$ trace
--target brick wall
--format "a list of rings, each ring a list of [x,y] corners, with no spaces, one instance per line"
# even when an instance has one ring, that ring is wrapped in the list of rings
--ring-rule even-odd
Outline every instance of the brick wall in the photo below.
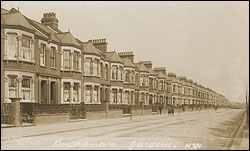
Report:
[[[88,112],[87,111],[86,116],[88,120],[92,120],[105,119],[106,117],[106,111],[101,111],[99,112]],[[109,110],[108,113],[108,118],[117,118],[122,117],[123,113],[123,111],[121,110]]]
[[[132,116],[146,115],[152,115],[152,109],[147,109],[143,110],[143,113],[141,109],[138,110],[132,110]]]
[[[59,123],[68,122],[69,120],[70,114],[68,113],[58,113],[56,114],[35,114],[35,119],[34,117],[35,124],[48,124]]]

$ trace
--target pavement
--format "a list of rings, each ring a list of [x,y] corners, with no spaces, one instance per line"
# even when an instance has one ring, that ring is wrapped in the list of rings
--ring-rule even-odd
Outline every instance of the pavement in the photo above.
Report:
[[[160,115],[158,114],[150,115],[134,116],[132,117],[132,121],[130,121],[130,116],[128,117],[116,118],[109,119],[91,120],[86,120],[74,122],[60,123],[53,124],[39,125],[28,127],[30,126],[24,127],[14,127],[11,125],[7,125],[7,124],[2,127],[1,128],[1,140],[8,140],[23,137],[39,136],[44,135],[57,133],[64,132],[79,130],[84,129],[102,127],[120,124],[124,124],[124,123],[140,121],[148,120],[152,120],[158,118],[163,118],[167,116],[166,112],[165,114]],[[194,114],[198,114],[202,112],[212,112],[212,110],[203,110],[201,111],[187,112],[183,112],[179,115],[176,112],[175,116],[181,116],[185,115]]]
[[[183,112],[174,116],[168,116],[167,114],[157,115],[134,116],[130,121],[130,117],[116,118],[112,119],[92,120],[45,125],[41,125],[26,127],[22,127],[2,128],[1,141],[1,149],[62,149],[82,149],[102,149],[109,150],[132,149],[169,150],[167,149],[176,150],[182,149],[187,150],[195,150],[199,149],[218,150],[228,149],[235,135],[241,137],[236,131],[243,129],[241,123],[244,112],[243,110],[230,110],[220,109],[216,111],[210,110],[206,110],[190,112]],[[243,139],[239,142],[242,146],[250,144]],[[242,131],[241,135],[243,136],[248,134]]]
[[[241,123],[234,139],[231,148],[230,146],[230,150],[249,150],[249,123],[247,123],[246,116],[244,116],[244,118]]]

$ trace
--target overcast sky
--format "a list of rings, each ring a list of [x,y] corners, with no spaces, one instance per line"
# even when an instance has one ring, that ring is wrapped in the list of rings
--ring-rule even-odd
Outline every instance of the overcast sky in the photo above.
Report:
[[[135,61],[147,60],[151,60],[154,67],[165,66],[168,72],[173,72],[180,76],[185,76],[192,79],[204,86],[208,87],[225,96],[231,101],[245,101],[245,81],[249,82],[249,2],[170,2],[166,1],[154,2],[100,2],[47,2],[10,2],[1,2],[1,7],[6,9],[17,8],[26,16],[40,22],[44,12],[55,12],[59,22],[59,28],[63,31],[69,31],[76,37],[83,41],[100,38],[106,38],[108,42],[108,49],[119,51],[133,51],[135,55]]]

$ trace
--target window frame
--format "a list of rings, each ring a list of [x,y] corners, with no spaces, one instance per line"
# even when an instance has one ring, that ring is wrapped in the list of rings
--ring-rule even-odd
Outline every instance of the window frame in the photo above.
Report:
[[[51,66],[52,68],[56,68],[56,48],[52,46],[51,47],[51,61],[52,59],[51,63],[52,62]]]
[[[70,56],[71,50],[67,49],[64,49],[63,52],[63,69],[68,70],[70,70],[70,66],[71,68],[70,63],[70,58],[71,54]],[[68,59],[64,57],[67,57],[65,55],[67,51],[68,55]],[[68,67],[66,67],[66,63],[65,65],[66,60],[68,63]]]
[[[18,48],[18,38],[17,40],[18,35],[17,33],[9,32],[7,34],[7,45],[6,43],[7,47],[7,54],[6,54],[8,57],[8,59],[17,59],[18,55],[18,50],[17,52]],[[11,49],[14,49],[15,54],[13,58],[10,54],[12,53],[10,53],[11,47],[14,47]],[[12,41],[9,39],[13,38],[14,44],[9,43]]]
[[[40,59],[40,66],[46,66],[46,44],[42,43],[41,42],[40,48],[41,46]]]
[[[21,91],[23,96],[22,100],[27,101],[31,101],[31,79],[33,78],[24,76],[22,78],[21,87]],[[24,98],[24,92],[22,91],[28,91],[29,95],[29,99]],[[24,85],[23,81],[24,83],[24,80],[28,80],[29,83],[26,84],[28,84],[27,87],[22,86]]]

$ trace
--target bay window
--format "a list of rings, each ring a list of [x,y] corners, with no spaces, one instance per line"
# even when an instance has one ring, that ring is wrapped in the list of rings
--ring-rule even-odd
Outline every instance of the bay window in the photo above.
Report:
[[[116,78],[116,74],[117,76],[116,71],[116,66],[112,65],[112,79],[115,80]]]
[[[97,61],[97,76],[101,75],[100,74],[100,63],[98,59]]]
[[[93,75],[97,76],[98,75],[97,72],[98,64],[97,66],[98,60],[96,59],[94,59],[93,64]]]
[[[9,94],[9,98],[13,97],[14,98],[18,97],[17,96],[17,89],[18,91],[17,84],[17,76],[15,75],[9,75],[8,78]]]
[[[119,95],[120,103],[122,103],[123,99],[123,95],[122,97],[123,92],[124,91],[120,90]]]
[[[152,88],[153,88],[153,78],[149,78],[149,87]]]
[[[132,83],[134,84],[135,82],[135,73],[132,69],[131,82]]]
[[[94,90],[93,102],[96,103],[98,103],[98,87],[95,87]]]
[[[91,66],[91,62],[92,62],[91,58],[86,58],[84,64],[84,70],[85,74],[91,74],[92,73],[91,70],[92,69]]]
[[[73,66],[75,71],[79,71],[79,59],[80,53],[75,51],[73,55],[73,62],[74,66]]]
[[[108,80],[108,71],[109,73],[108,69],[108,65],[106,63],[105,68],[105,79]]]
[[[30,60],[31,58],[31,37],[30,37],[23,35],[22,38],[22,42],[21,55],[23,59],[25,59]]]
[[[86,86],[85,91],[85,103],[91,103],[91,86]]]
[[[113,88],[111,96],[112,95],[111,97],[112,99],[112,103],[117,103],[117,91],[118,90],[114,89]]]
[[[127,90],[125,93],[125,97],[124,100],[125,98],[124,103],[129,103],[129,92]]]
[[[104,64],[100,63],[100,74],[101,78],[105,77],[103,75],[103,65]]]
[[[129,84],[130,80],[130,71],[129,70],[125,70],[125,82],[128,82]]]
[[[122,80],[123,80],[123,69],[120,65],[119,69],[120,77],[117,79]]]
[[[7,54],[9,58],[17,58],[17,47],[18,49],[17,34],[15,33],[8,33],[7,36],[7,43],[8,47]]]
[[[119,78],[119,73],[118,66],[115,66],[115,71],[116,77],[115,75],[116,78],[114,79],[118,80]]]
[[[141,102],[145,102],[144,101],[145,94],[143,93],[141,93]]]
[[[73,90],[73,102],[78,102],[79,100],[79,84],[78,83],[74,83]]]
[[[64,82],[63,85],[63,101],[66,102],[70,102],[70,82]]]
[[[63,63],[64,69],[70,69],[70,50],[64,50],[63,53]]]
[[[23,77],[22,82],[22,88],[23,100],[27,101],[31,101],[31,78],[25,77]]]

